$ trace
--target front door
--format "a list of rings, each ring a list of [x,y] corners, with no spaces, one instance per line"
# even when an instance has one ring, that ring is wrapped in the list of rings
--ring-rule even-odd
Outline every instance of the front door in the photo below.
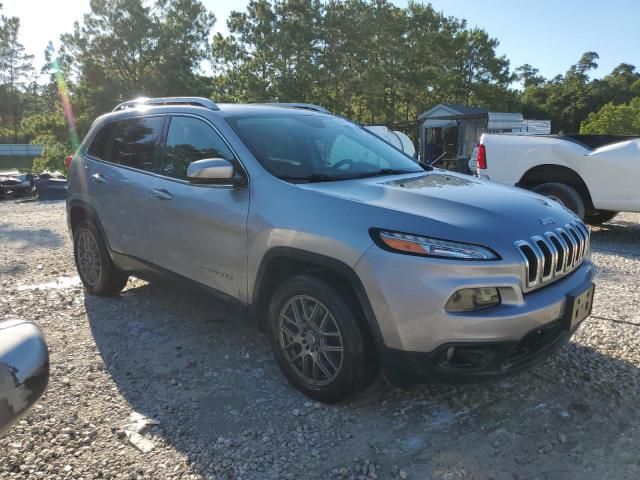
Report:
[[[239,163],[229,147],[212,125],[203,119],[192,116],[173,116],[170,120],[165,145],[162,151],[161,174],[154,179],[150,215],[151,241],[157,265],[203,284],[242,301],[246,301],[247,241],[247,220],[249,204],[249,189],[215,185],[195,185],[188,182],[186,175],[188,165],[193,161],[210,158],[226,158],[239,168]]]

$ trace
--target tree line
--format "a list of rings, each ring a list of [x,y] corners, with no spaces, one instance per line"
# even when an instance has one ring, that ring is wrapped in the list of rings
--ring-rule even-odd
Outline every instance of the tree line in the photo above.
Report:
[[[466,21],[437,12],[431,5],[411,2],[403,9],[385,0],[251,0],[244,11],[233,11],[227,21],[228,34],[211,34],[217,18],[197,0],[90,0],[91,11],[72,30],[60,36],[58,48],[46,47],[46,63],[41,72],[34,71],[33,59],[19,42],[20,19],[0,15],[0,143],[32,142],[45,145],[45,152],[37,167],[60,167],[66,153],[75,149],[59,95],[69,100],[74,115],[73,124],[81,138],[96,117],[112,109],[118,102],[139,96],[187,95],[208,97],[218,102],[306,102],[319,104],[338,114],[363,123],[379,123],[406,130],[413,128],[418,114],[439,103],[447,103],[489,107],[492,111],[520,111],[530,118],[551,119],[553,131],[640,134],[640,75],[633,65],[623,63],[601,79],[592,79],[589,74],[597,67],[598,53],[587,52],[563,74],[547,80],[531,64],[512,68],[508,59],[497,54],[498,41],[483,29],[470,27]],[[36,81],[37,74],[46,76],[48,82]]]

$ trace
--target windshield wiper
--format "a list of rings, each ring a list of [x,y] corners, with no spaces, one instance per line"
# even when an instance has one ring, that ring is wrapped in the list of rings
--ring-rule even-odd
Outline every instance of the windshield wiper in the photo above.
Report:
[[[287,181],[311,183],[358,179],[380,176],[401,174],[420,173],[420,171],[415,171],[409,170],[384,168],[386,169],[381,169],[374,172],[366,172],[358,174],[346,175],[313,174],[308,176],[300,176],[302,177],[284,175],[277,178]]]
[[[334,176],[323,174],[313,174],[311,175],[298,177],[296,176],[283,175],[278,177],[279,179],[287,181],[300,182],[304,182],[309,183],[331,181],[344,180],[350,177],[338,176]]]
[[[420,171],[414,171],[410,170],[398,169],[385,168],[374,172],[369,172],[363,173],[351,178],[363,178],[380,176],[391,175],[405,174],[416,173],[420,173]]]

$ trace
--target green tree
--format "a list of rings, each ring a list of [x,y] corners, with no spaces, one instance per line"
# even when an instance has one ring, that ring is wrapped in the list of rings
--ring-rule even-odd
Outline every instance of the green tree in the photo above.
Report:
[[[553,131],[577,132],[581,122],[598,104],[594,83],[589,79],[589,72],[597,67],[598,54],[594,52],[585,52],[578,62],[570,67],[564,75],[559,75],[541,84],[537,81],[525,87],[521,97],[524,116],[550,119]]]
[[[640,135],[640,97],[636,97],[626,104],[616,105],[612,103],[608,103],[596,112],[590,113],[587,119],[581,123],[580,133],[587,134],[606,134],[629,135]]]
[[[212,61],[216,75],[214,97],[225,100],[258,102],[273,101],[308,101],[321,104],[334,112],[365,123],[411,124],[419,112],[439,102],[490,105],[495,108],[517,104],[517,93],[508,87],[513,77],[509,70],[509,62],[495,53],[498,42],[482,30],[467,28],[464,22],[435,11],[432,6],[410,2],[406,8],[399,8],[387,0],[331,0],[325,3],[314,0],[251,0],[244,12],[232,12],[227,23],[229,35],[215,35],[212,48]]]
[[[495,50],[500,43],[495,39],[490,38],[486,31],[475,28],[471,30],[462,30],[456,37],[456,63],[454,71],[454,80],[457,91],[457,97],[461,99],[464,105],[484,105],[489,104],[497,106],[499,94],[503,93],[508,90],[509,86],[516,78],[509,72],[509,61],[503,56],[497,57]]]
[[[160,96],[185,93],[202,94],[211,87],[203,86],[202,78],[198,73],[199,64],[208,56],[208,37],[216,18],[197,0],[157,0],[151,6],[141,0],[90,0],[91,12],[85,15],[82,24],[76,22],[73,32],[62,35],[61,66],[77,79],[75,90],[75,99],[83,112],[88,112],[93,117],[110,109],[118,101],[143,95],[150,96]]]
[[[214,67],[220,75],[217,81],[216,92],[224,100],[228,99],[253,102],[262,102],[272,100],[276,97],[274,79],[279,75],[277,61],[279,42],[277,17],[272,5],[268,0],[251,0],[245,12],[232,11],[226,24],[230,32],[227,38],[218,33],[214,39],[212,53]]]
[[[640,96],[640,73],[636,72],[635,66],[625,63],[621,63],[602,79],[594,82],[595,86],[598,90],[599,98],[602,104],[611,102],[615,104],[627,103],[636,96]]]
[[[515,69],[516,77],[518,80],[522,82],[524,88],[535,87],[539,87],[543,85],[546,79],[541,75],[539,75],[539,69],[536,68],[528,64],[525,64]]]
[[[24,94],[29,80],[35,71],[32,64],[33,56],[25,53],[24,47],[19,40],[20,20],[16,17],[7,17],[3,15],[0,22],[0,81],[7,99],[6,104],[9,108],[0,113],[10,117],[10,122],[13,142],[17,144],[19,137],[19,129],[24,107]]]
[[[43,171],[62,171],[64,168],[64,159],[75,150],[71,144],[67,123],[61,108],[55,112],[43,113],[32,115],[24,119],[22,129],[25,136],[31,140],[31,143],[43,146],[43,154],[39,157],[35,159],[32,168],[35,173],[39,173]]]

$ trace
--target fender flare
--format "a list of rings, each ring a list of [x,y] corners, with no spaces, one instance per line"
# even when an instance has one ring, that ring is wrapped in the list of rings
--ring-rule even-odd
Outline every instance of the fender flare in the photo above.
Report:
[[[77,199],[68,200],[68,221],[69,229],[73,237],[71,221],[71,210],[74,208],[80,208],[86,212],[86,217],[95,223],[107,247],[110,256],[113,256],[111,248],[104,228],[94,207],[86,201]]]
[[[345,279],[356,294],[356,301],[362,310],[371,335],[377,346],[382,340],[382,335],[373,309],[363,284],[354,269],[344,262],[328,256],[291,247],[280,246],[271,248],[263,257],[256,275],[249,308],[249,317],[256,325],[260,325],[260,314],[259,310],[261,293],[264,288],[264,278],[271,262],[277,259],[288,259],[300,261],[314,265],[334,273]]]
[[[529,184],[534,183],[544,183],[555,182],[564,183],[575,186],[585,203],[586,209],[594,208],[593,201],[589,187],[581,175],[571,167],[563,164],[546,163],[533,166],[523,172],[515,186],[530,190]],[[548,177],[543,175],[545,170],[551,172]]]

